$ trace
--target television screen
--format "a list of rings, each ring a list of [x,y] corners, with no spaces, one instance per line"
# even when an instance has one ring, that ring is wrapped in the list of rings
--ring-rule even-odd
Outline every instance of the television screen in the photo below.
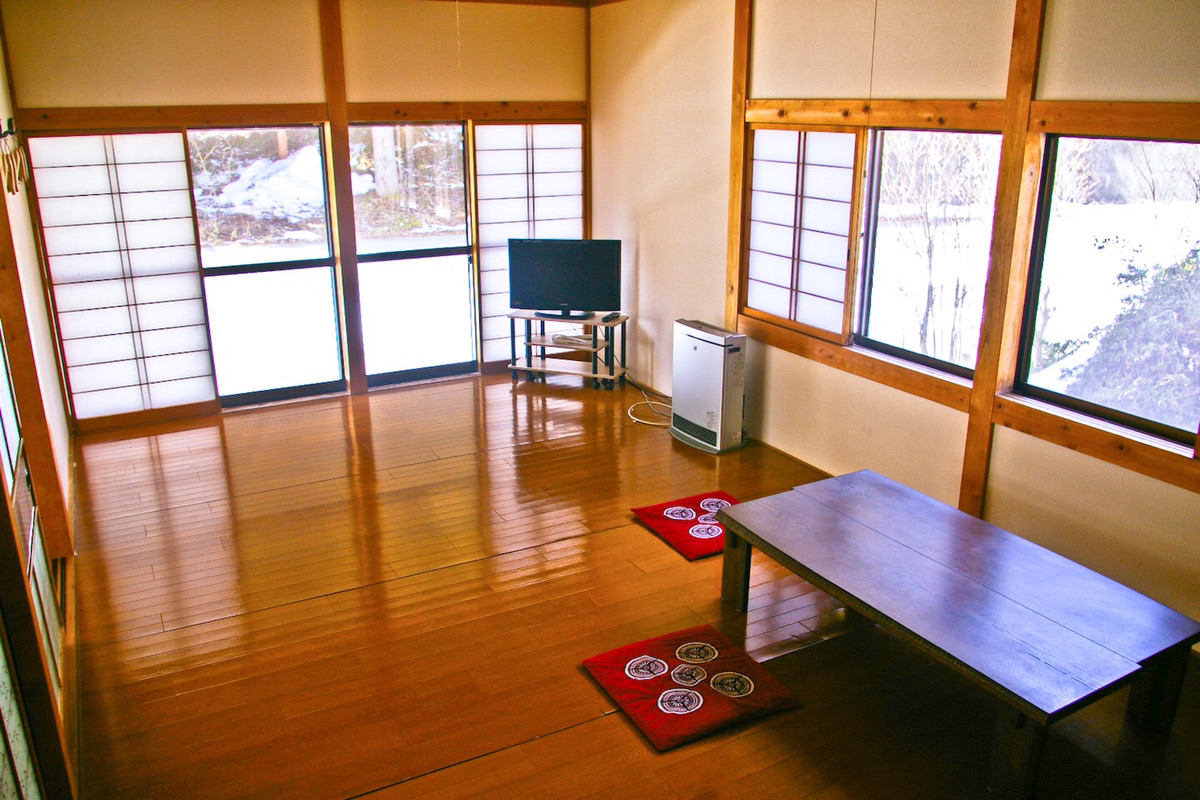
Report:
[[[586,316],[587,312],[616,310],[620,308],[621,251],[620,240],[513,239],[509,239],[510,304],[512,308],[544,312],[545,316],[580,318]]]

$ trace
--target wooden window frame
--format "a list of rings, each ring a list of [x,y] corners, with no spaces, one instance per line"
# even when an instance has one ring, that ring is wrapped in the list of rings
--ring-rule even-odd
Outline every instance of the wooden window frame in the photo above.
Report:
[[[744,215],[742,231],[739,273],[738,313],[742,316],[838,344],[848,344],[853,337],[857,288],[861,250],[856,244],[860,240],[863,196],[861,189],[867,147],[866,142],[868,131],[861,126],[842,126],[822,124],[785,124],[771,123],[748,123],[746,140],[748,173],[753,170],[754,156],[754,133],[761,130],[797,131],[802,137],[809,133],[830,133],[853,134],[855,138],[855,150],[851,193],[847,259],[845,271],[841,332],[833,332],[792,319],[779,316],[747,306],[749,280],[750,235],[753,183],[749,176],[745,182]],[[794,294],[799,293],[797,274],[793,274],[788,291]],[[795,199],[800,203],[804,198],[799,189]],[[798,253],[793,253],[793,262],[798,258]]]

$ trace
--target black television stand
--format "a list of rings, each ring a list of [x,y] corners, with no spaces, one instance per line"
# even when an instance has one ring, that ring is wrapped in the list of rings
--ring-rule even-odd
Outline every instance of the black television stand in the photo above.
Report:
[[[544,380],[547,374],[577,375],[592,382],[593,387],[610,389],[625,382],[626,330],[627,315],[620,315],[608,321],[602,320],[602,314],[591,313],[582,318],[520,310],[510,312],[510,344],[512,359],[509,365],[514,382],[522,372],[531,380]],[[566,339],[546,333],[546,321],[565,320],[583,329]],[[590,353],[590,358],[581,359],[565,357],[569,353]],[[517,321],[523,322],[523,338],[517,335]],[[523,357],[518,356],[518,338],[523,344]],[[616,349],[619,345],[620,359],[616,358]],[[582,332],[590,328],[590,335]]]

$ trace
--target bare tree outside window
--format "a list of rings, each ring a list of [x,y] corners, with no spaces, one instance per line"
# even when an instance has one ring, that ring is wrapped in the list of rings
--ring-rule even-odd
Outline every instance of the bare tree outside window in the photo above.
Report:
[[[435,125],[364,126],[351,128],[351,158],[355,199],[355,214],[359,253],[384,252],[464,244],[465,239],[466,201],[463,161],[463,134],[462,125]]]
[[[999,135],[935,131],[883,131],[877,135],[876,181],[877,199],[868,274],[869,310],[862,331],[869,339],[942,362],[972,369],[976,359],[999,160]]]

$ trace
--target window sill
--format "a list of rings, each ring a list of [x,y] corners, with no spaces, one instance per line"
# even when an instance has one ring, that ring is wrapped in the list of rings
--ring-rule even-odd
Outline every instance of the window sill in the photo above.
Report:
[[[838,344],[745,315],[738,315],[738,331],[775,347],[924,398],[966,413],[969,409],[972,384],[969,380],[859,346]]]
[[[991,422],[1140,473],[1194,492],[1200,492],[1200,459],[1186,446],[1068,410],[1042,401],[1011,394],[1001,394],[994,399]]]

